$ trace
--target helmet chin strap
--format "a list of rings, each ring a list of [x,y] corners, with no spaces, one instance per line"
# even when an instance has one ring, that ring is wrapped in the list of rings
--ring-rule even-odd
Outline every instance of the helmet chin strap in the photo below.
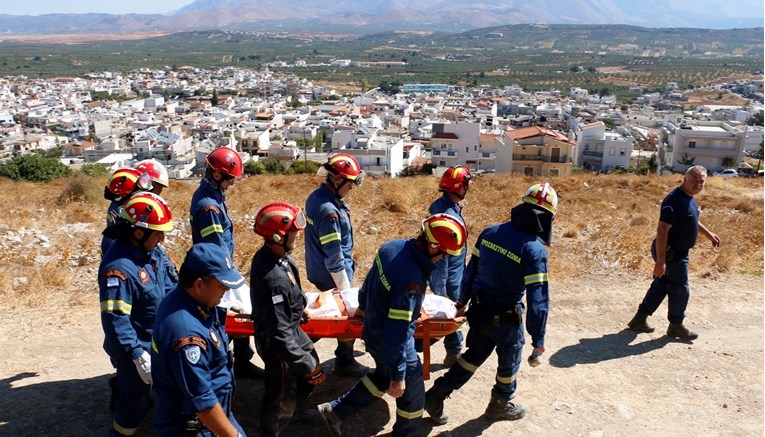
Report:
[[[141,239],[135,238],[135,232],[131,232],[131,240],[138,244],[139,248],[144,251],[148,252],[149,250],[146,249],[145,244],[148,240],[152,234],[153,230],[146,228],[141,228],[133,227],[133,230],[139,229],[143,231],[142,235],[143,235]]]
[[[341,198],[339,194],[340,189],[342,189],[344,185],[351,182],[350,180],[343,178],[338,178],[334,175],[331,179],[328,175],[327,181],[330,188],[333,193],[337,198]],[[340,182],[336,187],[333,179],[339,179]]]

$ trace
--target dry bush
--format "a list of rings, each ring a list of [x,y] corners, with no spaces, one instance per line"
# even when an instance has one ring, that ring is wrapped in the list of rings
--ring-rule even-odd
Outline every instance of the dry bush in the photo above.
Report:
[[[576,282],[588,279],[593,271],[636,274],[648,278],[653,266],[650,250],[662,199],[681,182],[683,176],[594,175],[589,173],[554,178],[549,181],[560,195],[559,211],[554,222],[552,246],[548,249],[551,282],[570,284],[568,298],[576,298]],[[59,295],[62,302],[93,304],[101,231],[108,202],[71,201],[60,208],[58,200],[70,182],[63,180],[43,185],[1,179],[0,198],[8,206],[0,211],[1,237],[21,228],[42,230],[51,240],[52,248],[31,250],[14,246],[4,250],[5,263],[0,273],[0,303],[42,305]],[[727,180],[709,177],[706,190],[697,197],[702,210],[701,221],[722,239],[721,248],[715,248],[702,236],[691,255],[691,273],[716,278],[733,272],[763,276],[763,181],[741,178]],[[433,177],[367,179],[362,187],[355,187],[347,199],[351,209],[355,241],[354,254],[357,264],[355,284],[360,284],[372,264],[373,256],[382,243],[393,238],[406,238],[415,236],[429,205],[441,194],[437,191],[438,180]],[[235,263],[247,276],[252,256],[262,244],[262,239],[252,232],[252,221],[257,211],[268,202],[284,201],[303,207],[308,196],[324,179],[313,175],[269,176],[249,177],[239,181],[227,193],[229,211],[234,221],[236,236]],[[468,244],[472,245],[481,231],[488,225],[508,220],[510,211],[530,185],[545,180],[518,175],[490,174],[479,177],[464,202],[464,213],[469,231]],[[171,208],[176,229],[166,235],[165,249],[176,265],[180,265],[190,244],[188,212],[191,197],[199,181],[173,181],[163,193]],[[312,289],[304,274],[304,251],[302,237],[294,256],[300,268],[304,288]],[[87,223],[93,233],[68,235],[62,230],[75,223]],[[106,181],[95,177],[90,184],[101,191]],[[27,278],[27,283],[14,285],[14,278]]]

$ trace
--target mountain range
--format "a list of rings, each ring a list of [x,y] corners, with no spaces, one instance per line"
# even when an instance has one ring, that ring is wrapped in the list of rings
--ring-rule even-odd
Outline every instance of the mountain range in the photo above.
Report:
[[[763,27],[763,11],[727,6],[716,0],[697,0],[693,2],[670,0],[445,0],[379,0],[371,3],[354,0],[295,0],[288,2],[272,0],[197,0],[169,14],[48,14],[33,16],[0,14],[0,34],[130,33],[151,31],[228,30],[335,32],[363,34],[394,30],[417,30],[459,32],[478,28],[525,23],[554,24],[625,24],[653,28],[708,28],[713,29],[754,28]]]

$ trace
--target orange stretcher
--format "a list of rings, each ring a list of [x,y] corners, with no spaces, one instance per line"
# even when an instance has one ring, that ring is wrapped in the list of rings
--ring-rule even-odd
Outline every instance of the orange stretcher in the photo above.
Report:
[[[359,317],[349,317],[341,297],[336,294],[334,296],[343,315],[339,317],[313,317],[306,323],[301,326],[308,336],[314,338],[362,338],[363,319]],[[455,332],[465,323],[465,317],[459,317],[452,319],[430,318],[423,311],[417,321],[414,337],[422,340],[423,356],[423,376],[425,380],[429,380],[430,366],[430,345],[432,339],[438,339]],[[255,335],[254,324],[249,314],[227,313],[226,330],[231,337]]]

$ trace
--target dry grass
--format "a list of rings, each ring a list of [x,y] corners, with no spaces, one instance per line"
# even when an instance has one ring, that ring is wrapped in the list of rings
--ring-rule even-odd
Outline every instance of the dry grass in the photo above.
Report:
[[[99,259],[98,250],[107,202],[103,200],[62,200],[61,193],[71,187],[71,181],[64,180],[45,185],[0,180],[0,200],[7,206],[0,211],[0,238],[4,238],[23,227],[41,232],[50,238],[51,246],[47,248],[27,242],[4,250],[5,261],[0,269],[0,302],[16,305],[38,306],[55,299],[74,305],[95,303],[95,278]],[[660,202],[667,193],[681,181],[681,176],[651,177],[631,175],[600,175],[583,174],[556,178],[550,181],[562,197],[554,227],[553,246],[549,248],[552,282],[572,285],[586,280],[592,272],[612,271],[647,276],[653,267],[649,249],[655,230]],[[715,250],[702,236],[691,258],[691,272],[704,277],[721,277],[727,273],[752,274],[760,282],[763,271],[763,181],[753,179],[726,180],[710,177],[706,190],[697,198],[702,208],[702,222],[722,238],[722,246]],[[405,238],[415,235],[430,203],[437,197],[437,181],[429,176],[412,178],[367,180],[362,188],[354,188],[347,200],[351,206],[355,239],[355,255],[358,267],[356,284],[364,278],[379,245],[390,238]],[[248,272],[251,257],[261,244],[261,239],[251,231],[253,216],[266,203],[279,200],[303,206],[308,195],[323,180],[317,176],[258,176],[239,181],[228,193],[230,213],[234,218],[237,243],[234,261],[243,272]],[[493,174],[480,177],[466,199],[464,213],[469,227],[469,244],[473,243],[482,229],[490,224],[507,220],[511,208],[518,203],[524,190],[539,179],[515,175]],[[165,245],[171,258],[179,265],[190,244],[188,225],[188,205],[198,182],[174,181],[164,194],[173,211],[176,229],[168,235]],[[302,271],[304,264],[302,241],[294,255]],[[91,189],[100,192],[105,181],[90,178]],[[79,224],[89,227],[87,232],[74,232],[70,228]]]

